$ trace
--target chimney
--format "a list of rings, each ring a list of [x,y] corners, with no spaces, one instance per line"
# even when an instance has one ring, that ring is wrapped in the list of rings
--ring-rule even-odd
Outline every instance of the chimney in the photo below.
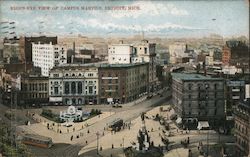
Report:
[[[121,40],[120,39],[119,44],[123,44],[123,40]]]

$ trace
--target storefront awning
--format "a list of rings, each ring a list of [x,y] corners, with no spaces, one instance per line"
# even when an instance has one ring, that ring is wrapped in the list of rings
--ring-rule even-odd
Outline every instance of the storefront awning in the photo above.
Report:
[[[182,122],[182,118],[178,117],[176,121],[177,124],[181,124]]]
[[[209,123],[206,121],[199,121],[198,124],[197,129],[200,130],[205,128],[209,128]]]

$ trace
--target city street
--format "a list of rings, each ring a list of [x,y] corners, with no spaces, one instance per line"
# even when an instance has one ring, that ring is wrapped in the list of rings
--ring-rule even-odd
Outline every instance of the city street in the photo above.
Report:
[[[164,94],[163,98],[158,95],[157,95],[150,99],[146,99],[146,100],[140,103],[134,105],[134,104],[127,106],[126,105],[121,109],[116,109],[112,108],[112,112],[116,113],[112,115],[102,120],[101,120],[90,126],[81,130],[83,134],[83,136],[78,139],[74,138],[72,142],[74,144],[61,147],[57,147],[49,149],[45,151],[38,151],[41,149],[39,148],[34,148],[35,151],[39,152],[43,152],[42,156],[56,156],[60,157],[63,156],[67,157],[70,156],[77,156],[78,153],[81,148],[87,145],[85,142],[90,143],[96,140],[96,133],[99,132],[101,133],[104,132],[104,134],[109,133],[106,131],[104,131],[104,127],[107,127],[107,124],[111,122],[116,118],[120,118],[124,120],[124,122],[129,122],[138,117],[143,112],[145,112],[151,109],[155,106],[167,104],[171,103],[165,99],[169,96],[170,92],[169,92]],[[77,136],[80,133],[76,131],[77,132],[68,135],[66,134],[61,136],[61,138],[65,138],[65,140],[71,139],[70,138],[71,135]],[[104,110],[110,110],[112,106],[99,106]]]

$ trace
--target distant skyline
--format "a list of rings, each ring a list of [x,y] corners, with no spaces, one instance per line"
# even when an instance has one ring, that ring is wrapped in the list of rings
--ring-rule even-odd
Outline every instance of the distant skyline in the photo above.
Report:
[[[59,35],[89,35],[105,37],[119,36],[128,36],[141,34],[144,32],[145,36],[164,37],[198,37],[207,36],[210,34],[218,34],[224,37],[239,36],[243,35],[249,37],[249,4],[248,0],[230,0],[208,1],[121,1],[81,1],[77,0],[65,1],[16,1],[0,1],[1,36],[7,34],[7,31],[11,32],[14,31],[19,35],[38,35],[40,31],[42,34]],[[105,8],[115,7],[121,9],[122,6],[128,7],[134,7],[135,10],[105,10]],[[48,6],[50,10],[39,10],[39,6]],[[15,28],[8,29],[13,26],[5,22],[15,22]],[[87,6],[92,7],[97,10],[85,10]],[[28,7],[35,7],[35,10],[27,10]],[[72,7],[73,10],[65,10],[65,7]],[[21,10],[12,10],[17,8]]]

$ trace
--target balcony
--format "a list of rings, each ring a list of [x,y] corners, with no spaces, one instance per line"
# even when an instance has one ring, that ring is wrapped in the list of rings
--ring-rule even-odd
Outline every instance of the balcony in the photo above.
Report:
[[[240,89],[232,89],[232,92],[240,92]]]
[[[233,101],[234,100],[236,100],[240,99],[240,96],[232,96]]]

